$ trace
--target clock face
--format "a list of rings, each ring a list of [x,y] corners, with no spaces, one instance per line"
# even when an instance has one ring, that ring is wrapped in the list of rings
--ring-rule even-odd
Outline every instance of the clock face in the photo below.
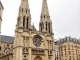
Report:
[[[33,42],[36,47],[39,47],[41,45],[41,41],[40,38],[34,38]]]

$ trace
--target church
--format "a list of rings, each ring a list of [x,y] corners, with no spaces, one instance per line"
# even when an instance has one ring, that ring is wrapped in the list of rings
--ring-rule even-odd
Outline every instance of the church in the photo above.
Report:
[[[37,31],[36,27],[33,25],[31,25],[31,16],[30,11],[29,4],[28,0],[21,0],[21,3],[19,7],[19,14],[18,14],[16,26],[15,33],[14,37],[10,36],[1,35],[1,29],[2,17],[2,13],[4,9],[3,5],[2,4],[0,0],[0,60],[55,60],[55,56],[54,43],[54,34],[52,30],[52,22],[50,18],[48,7],[47,2],[47,0],[43,0],[42,5],[42,9],[40,17],[39,27],[39,31]]]

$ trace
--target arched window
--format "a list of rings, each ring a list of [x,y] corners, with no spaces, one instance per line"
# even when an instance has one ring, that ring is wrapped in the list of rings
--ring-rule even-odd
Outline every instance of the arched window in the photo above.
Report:
[[[25,15],[23,18],[23,27],[25,27]]]
[[[45,19],[45,14],[44,17]]]
[[[1,46],[0,49],[1,51]]]
[[[50,34],[50,23],[48,24],[49,32]]]
[[[29,17],[27,17],[26,25],[26,29],[28,29],[28,25]]]
[[[46,31],[47,29],[47,21],[46,23]]]

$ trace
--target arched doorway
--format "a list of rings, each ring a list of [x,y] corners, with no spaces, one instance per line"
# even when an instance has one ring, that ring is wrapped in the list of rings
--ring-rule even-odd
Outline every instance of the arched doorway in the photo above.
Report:
[[[43,59],[39,56],[37,56],[33,59],[36,60],[41,60]]]

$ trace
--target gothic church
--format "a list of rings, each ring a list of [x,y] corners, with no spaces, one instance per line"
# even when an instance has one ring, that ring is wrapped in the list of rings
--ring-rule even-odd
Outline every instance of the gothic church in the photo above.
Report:
[[[1,35],[1,29],[2,17],[2,13],[4,9],[4,8],[2,4],[0,0],[0,60],[55,60],[54,44],[54,34],[52,30],[52,20],[51,22],[50,17],[48,9],[47,0],[43,0],[42,5],[42,9],[40,19],[39,26],[39,30],[38,32],[34,25],[31,25],[31,17],[29,5],[28,0],[21,0],[21,3],[19,8],[19,12],[17,20],[15,32],[15,36],[13,37],[9,36]]]

